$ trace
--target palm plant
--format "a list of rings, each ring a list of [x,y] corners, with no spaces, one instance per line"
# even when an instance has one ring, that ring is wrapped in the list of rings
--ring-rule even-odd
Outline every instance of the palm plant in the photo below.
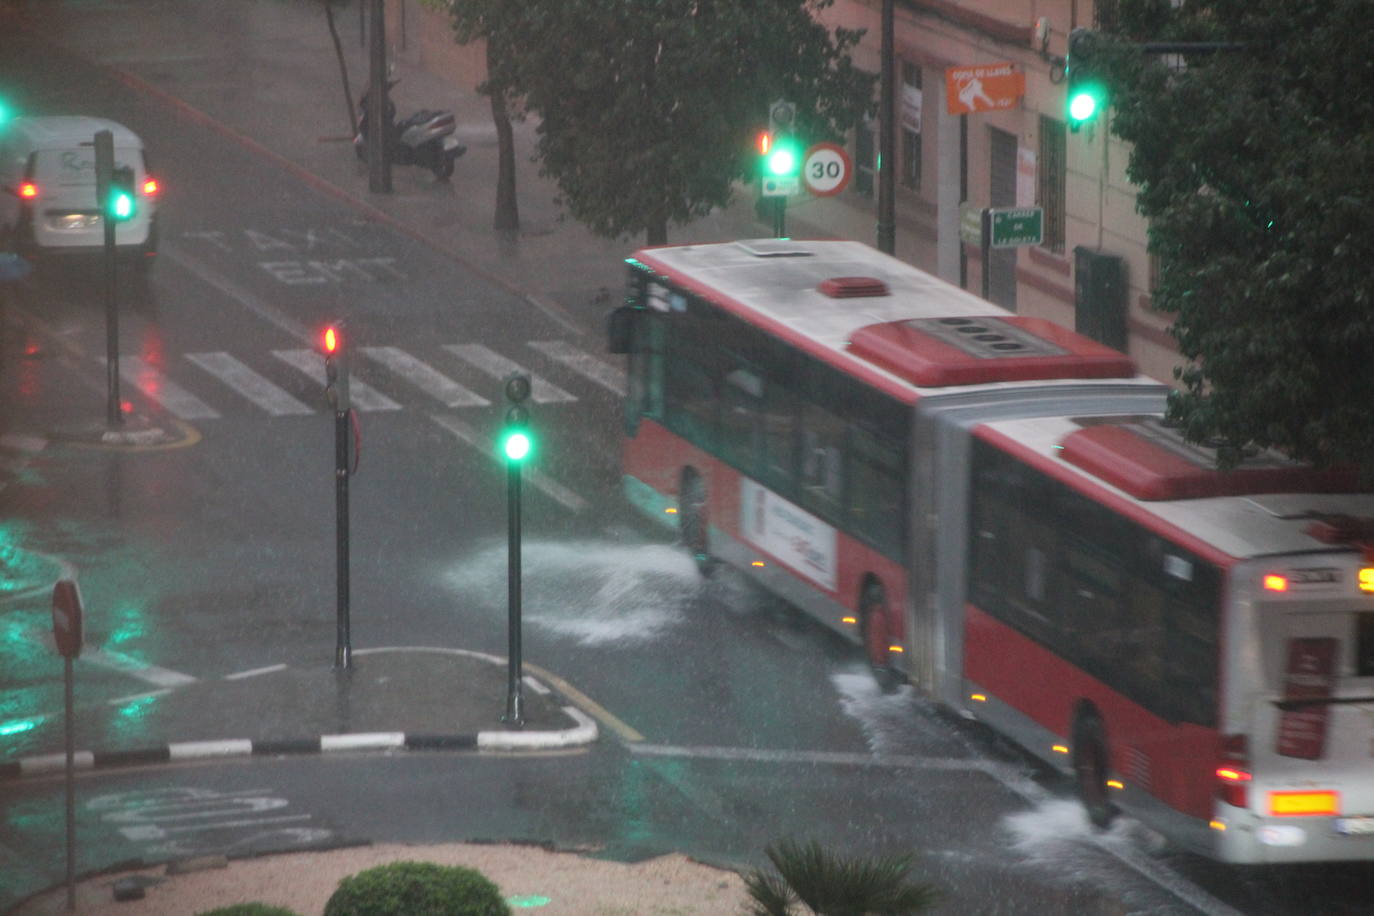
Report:
[[[937,893],[931,884],[910,882],[906,879],[915,859],[913,854],[847,858],[828,851],[814,840],[802,843],[784,840],[764,850],[776,870],[776,874],[755,870],[744,878],[752,903],[751,916],[794,916],[798,902],[817,916],[904,916],[928,909],[936,901]]]

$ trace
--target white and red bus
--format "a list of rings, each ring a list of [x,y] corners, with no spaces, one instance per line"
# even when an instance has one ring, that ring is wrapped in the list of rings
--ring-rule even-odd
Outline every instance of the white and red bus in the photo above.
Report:
[[[762,240],[642,249],[630,259],[627,301],[610,319],[611,349],[630,357],[622,481],[628,501],[673,529],[704,566],[724,561],[861,644],[881,681],[907,679],[941,702],[984,721],[1075,778],[1090,818],[1104,826],[1119,804],[1180,845],[1225,861],[1250,863],[1374,859],[1374,561],[1360,545],[1374,534],[1374,502],[1348,473],[1315,470],[1272,453],[1248,455],[1231,471],[1217,472],[1215,450],[1189,445],[1161,421],[1168,388],[1137,374],[1128,357],[1046,321],[1015,315],[857,242]]]

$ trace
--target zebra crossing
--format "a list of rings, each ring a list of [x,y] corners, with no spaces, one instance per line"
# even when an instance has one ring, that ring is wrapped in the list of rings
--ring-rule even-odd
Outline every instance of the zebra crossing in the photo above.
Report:
[[[244,404],[273,418],[325,413],[329,407],[324,403],[325,365],[323,356],[311,348],[273,349],[253,357],[221,351],[187,353],[157,366],[137,355],[121,355],[119,363],[120,378],[178,418],[187,421],[207,421],[223,418],[227,403]],[[357,410],[372,412],[397,411],[410,407],[489,408],[493,400],[463,383],[480,387],[489,395],[500,390],[498,384],[482,385],[482,377],[499,381],[515,370],[529,373],[532,384],[531,400],[539,404],[572,403],[580,399],[519,359],[480,343],[439,344],[438,355],[425,359],[397,346],[359,346],[350,381],[351,402]],[[524,351],[554,371],[582,379],[621,398],[627,389],[624,370],[563,340],[533,340],[524,342]],[[307,403],[298,384],[294,393],[281,383],[280,367],[291,369],[290,375],[320,387],[318,402]],[[420,396],[413,404],[401,391]],[[358,379],[361,368],[373,384]]]

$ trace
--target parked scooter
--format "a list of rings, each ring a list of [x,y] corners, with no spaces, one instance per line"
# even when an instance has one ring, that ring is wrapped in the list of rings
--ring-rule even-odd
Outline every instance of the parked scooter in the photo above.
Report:
[[[453,112],[437,110],[420,110],[400,122],[395,121],[395,105],[388,96],[386,103],[386,121],[392,125],[387,139],[392,163],[400,165],[413,165],[430,169],[438,180],[447,180],[453,173],[455,160],[467,151],[454,135],[456,120]],[[360,160],[367,161],[368,120],[369,102],[368,92],[363,92],[354,143],[355,152]]]

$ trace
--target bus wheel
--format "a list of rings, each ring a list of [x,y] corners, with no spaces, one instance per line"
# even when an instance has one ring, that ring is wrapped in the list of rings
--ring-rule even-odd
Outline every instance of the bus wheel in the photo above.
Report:
[[[700,572],[705,576],[712,571],[714,564],[709,551],[707,494],[705,482],[695,470],[687,469],[683,473],[679,490],[679,542],[692,556]]]
[[[1105,730],[1099,715],[1093,710],[1084,710],[1076,717],[1073,730],[1072,761],[1078,795],[1093,826],[1099,829],[1107,829],[1117,812],[1110,799],[1107,782],[1109,768]]]
[[[886,592],[882,585],[876,582],[869,582],[864,588],[861,596],[859,620],[861,636],[865,654],[874,678],[881,690],[886,693],[894,692],[903,681],[903,677],[892,667],[888,624]]]

